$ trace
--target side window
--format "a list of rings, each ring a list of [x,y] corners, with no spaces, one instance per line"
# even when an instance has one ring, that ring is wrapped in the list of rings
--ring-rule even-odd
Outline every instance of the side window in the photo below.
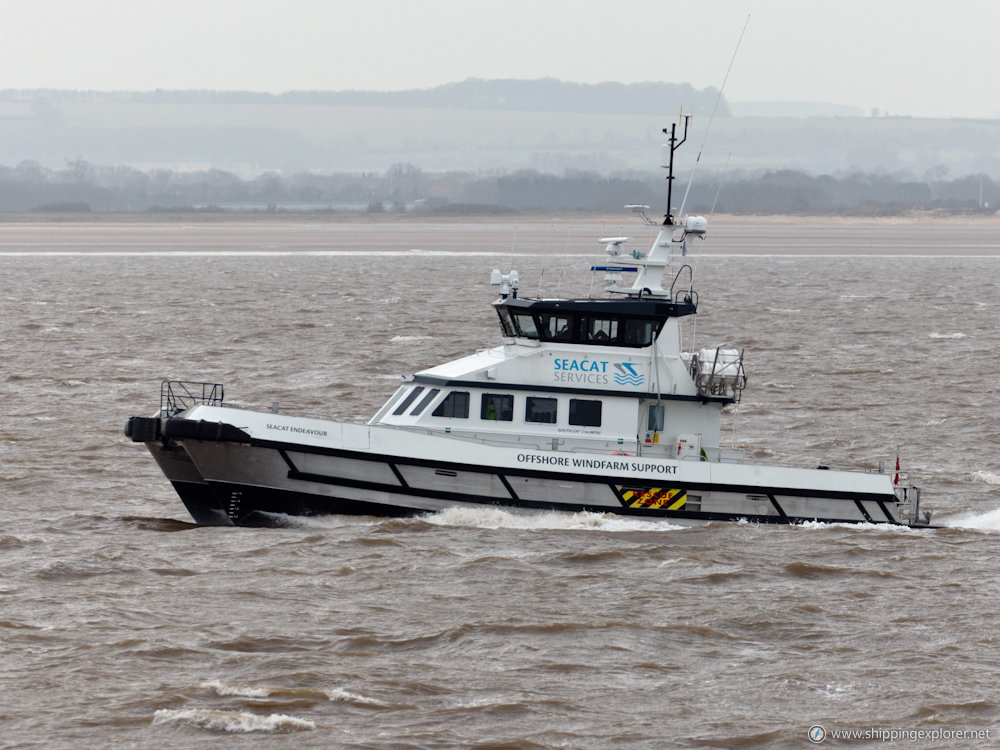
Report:
[[[547,340],[568,341],[572,339],[573,334],[572,325],[572,321],[569,317],[554,315],[542,314],[539,318],[542,328],[542,338]]]
[[[415,417],[426,408],[429,403],[441,392],[441,388],[431,388],[427,393],[413,409],[410,413],[410,417]]]
[[[654,325],[655,321],[649,320],[643,320],[632,319],[624,321],[623,344],[629,346],[643,347],[651,344],[654,336]]]
[[[587,322],[586,337],[589,341],[609,343],[616,340],[618,335],[618,320],[609,318],[590,318]]]
[[[557,399],[553,398],[533,397],[530,396],[526,398],[525,412],[525,422],[548,423],[552,424],[556,423],[557,413]]]
[[[498,309],[498,313],[502,330],[505,337],[514,337],[515,333],[509,312],[505,309]]]
[[[520,336],[535,339],[539,338],[539,334],[532,315],[525,313],[514,313],[513,317],[516,327]]]
[[[484,420],[512,421],[513,417],[513,395],[493,394],[482,394],[480,418]]]
[[[648,408],[647,431],[654,432],[662,432],[664,428],[664,405],[650,405]]]
[[[410,413],[411,416],[417,416],[429,405],[440,392],[440,389],[435,388],[430,390],[418,404]]]
[[[469,392],[451,392],[437,407],[432,413],[432,416],[456,418],[468,418],[469,410]]]
[[[601,426],[602,402],[597,400],[570,399],[569,408],[569,424],[581,426]]]
[[[395,416],[402,415],[420,393],[424,390],[423,386],[415,386],[397,407],[393,410],[392,414]]]

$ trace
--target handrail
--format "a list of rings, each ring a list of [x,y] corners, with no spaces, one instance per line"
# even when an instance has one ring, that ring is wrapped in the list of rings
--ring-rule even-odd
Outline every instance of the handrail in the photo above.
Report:
[[[223,406],[223,384],[213,383],[163,380],[161,384],[161,393],[160,412],[161,416],[172,416],[187,409],[200,404],[215,406]]]
[[[743,365],[744,349],[725,349],[717,347],[713,350],[707,350],[712,356],[711,362],[701,359],[700,355],[704,350],[692,354],[689,367],[690,373],[701,396],[707,398],[725,398],[739,404],[747,379]]]
[[[693,288],[693,268],[688,264],[684,264],[678,270],[671,284],[670,291],[670,298],[675,302],[681,302],[693,304],[697,307],[697,294]],[[686,289],[677,287],[680,278],[685,269],[688,271],[688,283]]]

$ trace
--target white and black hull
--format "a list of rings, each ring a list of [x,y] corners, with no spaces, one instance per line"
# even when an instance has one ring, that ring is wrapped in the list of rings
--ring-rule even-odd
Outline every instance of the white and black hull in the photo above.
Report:
[[[343,515],[410,516],[455,507],[501,507],[515,511],[597,512],[690,525],[721,521],[792,524],[810,521],[917,525],[917,502],[900,502],[889,475],[673,460],[660,457],[554,452],[531,446],[504,447],[447,436],[279,416],[220,407],[199,407],[172,418],[132,418],[126,432],[135,442],[144,442],[198,524],[210,525],[277,525],[285,516]]]

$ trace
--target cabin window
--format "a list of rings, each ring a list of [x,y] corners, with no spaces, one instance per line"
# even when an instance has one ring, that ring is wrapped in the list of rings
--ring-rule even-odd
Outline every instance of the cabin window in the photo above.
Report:
[[[509,421],[513,420],[513,395],[493,394],[486,393],[482,395],[481,404],[481,411],[480,418],[484,420]]]
[[[569,341],[573,339],[573,320],[567,316],[542,314],[538,316],[541,327],[542,338],[546,340],[565,341]]]
[[[512,316],[519,335],[526,338],[539,339],[539,333],[536,327],[534,319],[531,314],[523,313],[516,313]]]
[[[416,416],[422,413],[422,412],[435,398],[440,393],[440,389],[431,389],[410,413],[411,416]]]
[[[424,389],[423,386],[415,386],[408,394],[392,413],[395,417],[403,414],[416,398]]]
[[[619,320],[611,318],[590,318],[586,320],[585,337],[588,341],[609,343],[616,340],[618,336],[618,330]]]
[[[642,347],[650,345],[654,338],[658,321],[638,319],[630,319],[623,322],[623,337],[622,344],[626,346]]]
[[[504,337],[513,337],[516,335],[514,327],[510,317],[509,311],[503,308],[497,310]]]
[[[437,407],[433,412],[431,416],[455,418],[468,418],[469,410],[469,392],[451,392]]]
[[[648,408],[647,431],[654,432],[662,432],[664,428],[664,423],[665,407],[662,405],[650,405]]]
[[[569,425],[601,427],[602,409],[602,401],[596,400],[570,399],[569,408]]]
[[[556,423],[557,411],[557,399],[553,398],[535,397],[530,396],[526,398],[525,411],[525,422],[548,423],[552,424]]]

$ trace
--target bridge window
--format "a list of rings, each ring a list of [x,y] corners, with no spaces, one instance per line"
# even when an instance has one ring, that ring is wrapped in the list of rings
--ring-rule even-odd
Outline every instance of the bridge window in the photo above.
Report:
[[[553,398],[533,397],[530,396],[526,398],[525,413],[525,421],[530,422],[555,424],[557,416],[557,399]]]
[[[440,389],[434,389],[430,390],[418,404],[410,413],[411,416],[417,416],[431,403],[440,392]]]
[[[571,341],[574,337],[574,320],[569,317],[557,315],[540,314],[538,317],[541,327],[542,338],[545,340],[564,341]]]
[[[396,416],[402,415],[420,393],[424,390],[423,386],[415,386],[408,394],[392,413]]]
[[[480,418],[484,420],[513,421],[513,395],[493,394],[486,393],[482,395],[481,404],[481,411]]]
[[[597,316],[581,312],[533,312],[504,308],[497,309],[504,336],[513,336],[548,341],[605,346],[648,347],[663,327],[665,320],[656,318],[635,318],[625,315],[605,315]]]
[[[658,321],[639,319],[629,319],[624,321],[624,327],[621,345],[639,347],[644,346],[648,346],[652,343],[656,331],[658,331]]]
[[[468,418],[469,410],[469,392],[451,392],[437,407],[432,413],[432,416],[455,418]]]
[[[569,425],[588,426],[601,426],[602,408],[602,402],[599,400],[570,399],[569,420]]]
[[[502,330],[505,337],[514,337],[516,333],[508,311],[503,308],[498,308],[498,313]]]
[[[606,343],[615,342],[618,337],[618,320],[611,318],[590,318],[585,321],[584,336],[587,341],[602,343]]]
[[[535,324],[534,318],[531,314],[523,313],[514,313],[512,316],[519,335],[526,338],[539,339],[539,333]]]

